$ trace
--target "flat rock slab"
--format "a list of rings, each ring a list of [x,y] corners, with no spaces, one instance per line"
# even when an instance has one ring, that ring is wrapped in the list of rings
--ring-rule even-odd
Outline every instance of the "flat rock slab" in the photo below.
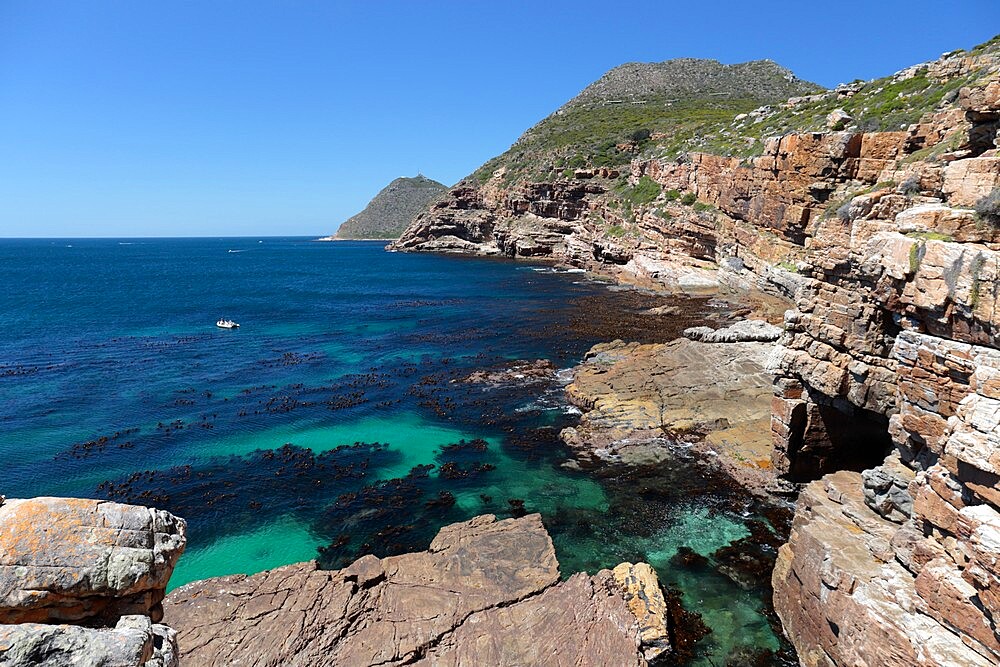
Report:
[[[617,341],[596,346],[589,351],[585,362],[576,369],[574,380],[566,389],[571,401],[585,410],[579,426],[563,430],[562,437],[582,463],[606,461],[630,464],[651,463],[669,456],[669,443],[682,439],[717,453],[720,465],[749,488],[765,486],[773,477],[770,464],[772,441],[770,426],[773,376],[766,370],[768,358],[776,346],[766,342],[701,342],[683,338],[664,344],[642,344]]]
[[[166,512],[143,507],[89,499],[41,497],[30,499],[7,499],[0,507],[0,623],[77,621],[95,618],[114,621],[123,614],[152,615],[154,622],[160,615],[159,604],[172,571],[186,544],[184,521]]]
[[[178,631],[183,663],[188,666],[231,664],[262,666],[293,665],[400,665],[422,661],[426,664],[524,665],[528,664],[643,665],[639,623],[626,604],[624,593],[606,571],[592,578],[580,574],[561,584],[554,548],[538,514],[498,521],[491,514],[443,528],[427,551],[384,558],[365,556],[341,571],[318,571],[314,562],[292,565],[251,576],[236,575],[191,583],[172,592],[164,602],[165,622]]]
[[[636,619],[622,602],[620,586],[606,569],[592,577],[579,572],[562,583],[510,606],[494,607],[473,614],[415,664],[424,666],[451,667],[481,665],[541,665],[560,667],[611,665],[623,667],[647,665],[641,653],[637,651],[634,633]]]

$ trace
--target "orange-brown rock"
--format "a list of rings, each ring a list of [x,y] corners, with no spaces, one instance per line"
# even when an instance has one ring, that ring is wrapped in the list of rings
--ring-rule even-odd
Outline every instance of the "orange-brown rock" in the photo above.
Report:
[[[185,546],[185,522],[163,511],[111,502],[83,499],[40,497],[31,499],[8,499],[0,505],[0,623],[55,622],[94,620],[114,621],[120,616],[128,614],[148,615],[157,622],[161,614],[160,604],[170,575]]]
[[[538,664],[565,665],[647,665],[643,652],[668,650],[659,639],[644,638],[642,625],[627,603],[630,595],[607,570],[592,576],[578,574],[561,583],[553,546],[537,514],[499,521],[488,515],[443,528],[426,551],[385,558],[366,556],[341,571],[319,571],[313,562],[292,565],[251,576],[229,576],[188,584],[171,593],[165,602],[166,620],[177,632],[184,665],[249,664],[259,665]]]

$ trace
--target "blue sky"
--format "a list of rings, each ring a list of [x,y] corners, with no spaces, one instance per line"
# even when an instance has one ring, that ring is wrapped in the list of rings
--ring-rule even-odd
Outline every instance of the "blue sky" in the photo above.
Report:
[[[153,236],[326,234],[359,209],[392,178],[419,172],[450,185],[508,147],[519,134],[612,67],[627,61],[659,61],[676,57],[711,57],[728,63],[768,57],[823,85],[884,75],[955,48],[973,46],[1000,32],[1000,13],[995,0],[941,0],[805,2],[561,2],[443,2],[169,1],[0,0],[0,236]]]

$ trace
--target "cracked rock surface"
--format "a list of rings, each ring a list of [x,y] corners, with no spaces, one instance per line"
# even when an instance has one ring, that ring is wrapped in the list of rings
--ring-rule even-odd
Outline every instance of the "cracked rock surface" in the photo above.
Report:
[[[334,664],[353,665],[458,664],[645,665],[639,620],[628,608],[626,593],[606,570],[592,577],[580,573],[561,583],[554,548],[538,514],[499,521],[490,514],[443,528],[427,551],[383,558],[366,555],[341,571],[320,571],[313,562],[292,565],[250,576],[236,575],[195,582],[173,591],[164,602],[165,622],[177,631],[183,663],[188,666],[226,664],[263,666]]]
[[[184,521],[164,511],[104,501],[73,498],[40,497],[29,499],[7,499],[0,507],[0,623],[66,622],[94,619],[114,622],[123,614],[149,615],[154,622],[160,620],[159,604],[172,571],[186,544]]]

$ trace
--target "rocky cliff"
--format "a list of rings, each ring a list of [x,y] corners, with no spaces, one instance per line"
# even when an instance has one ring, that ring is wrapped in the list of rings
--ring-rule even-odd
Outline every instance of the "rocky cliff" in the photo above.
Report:
[[[1000,662],[1000,439],[1000,315],[996,308],[1000,274],[1000,38],[967,52],[955,52],[873,82],[861,82],[736,114],[714,126],[692,151],[692,139],[673,135],[654,148],[623,144],[616,149],[636,155],[627,168],[592,161],[536,181],[507,178],[511,165],[466,180],[416,220],[392,248],[551,257],[631,282],[688,290],[710,289],[722,285],[753,287],[789,300],[784,332],[767,367],[775,383],[771,405],[772,468],[786,479],[809,484],[800,497],[793,531],[774,572],[775,605],[804,665],[974,665]]]
[[[428,207],[431,202],[448,190],[447,186],[419,174],[415,177],[402,177],[394,180],[377,194],[362,211],[342,223],[332,238],[338,240],[361,239],[396,239],[411,222],[416,215]]]

